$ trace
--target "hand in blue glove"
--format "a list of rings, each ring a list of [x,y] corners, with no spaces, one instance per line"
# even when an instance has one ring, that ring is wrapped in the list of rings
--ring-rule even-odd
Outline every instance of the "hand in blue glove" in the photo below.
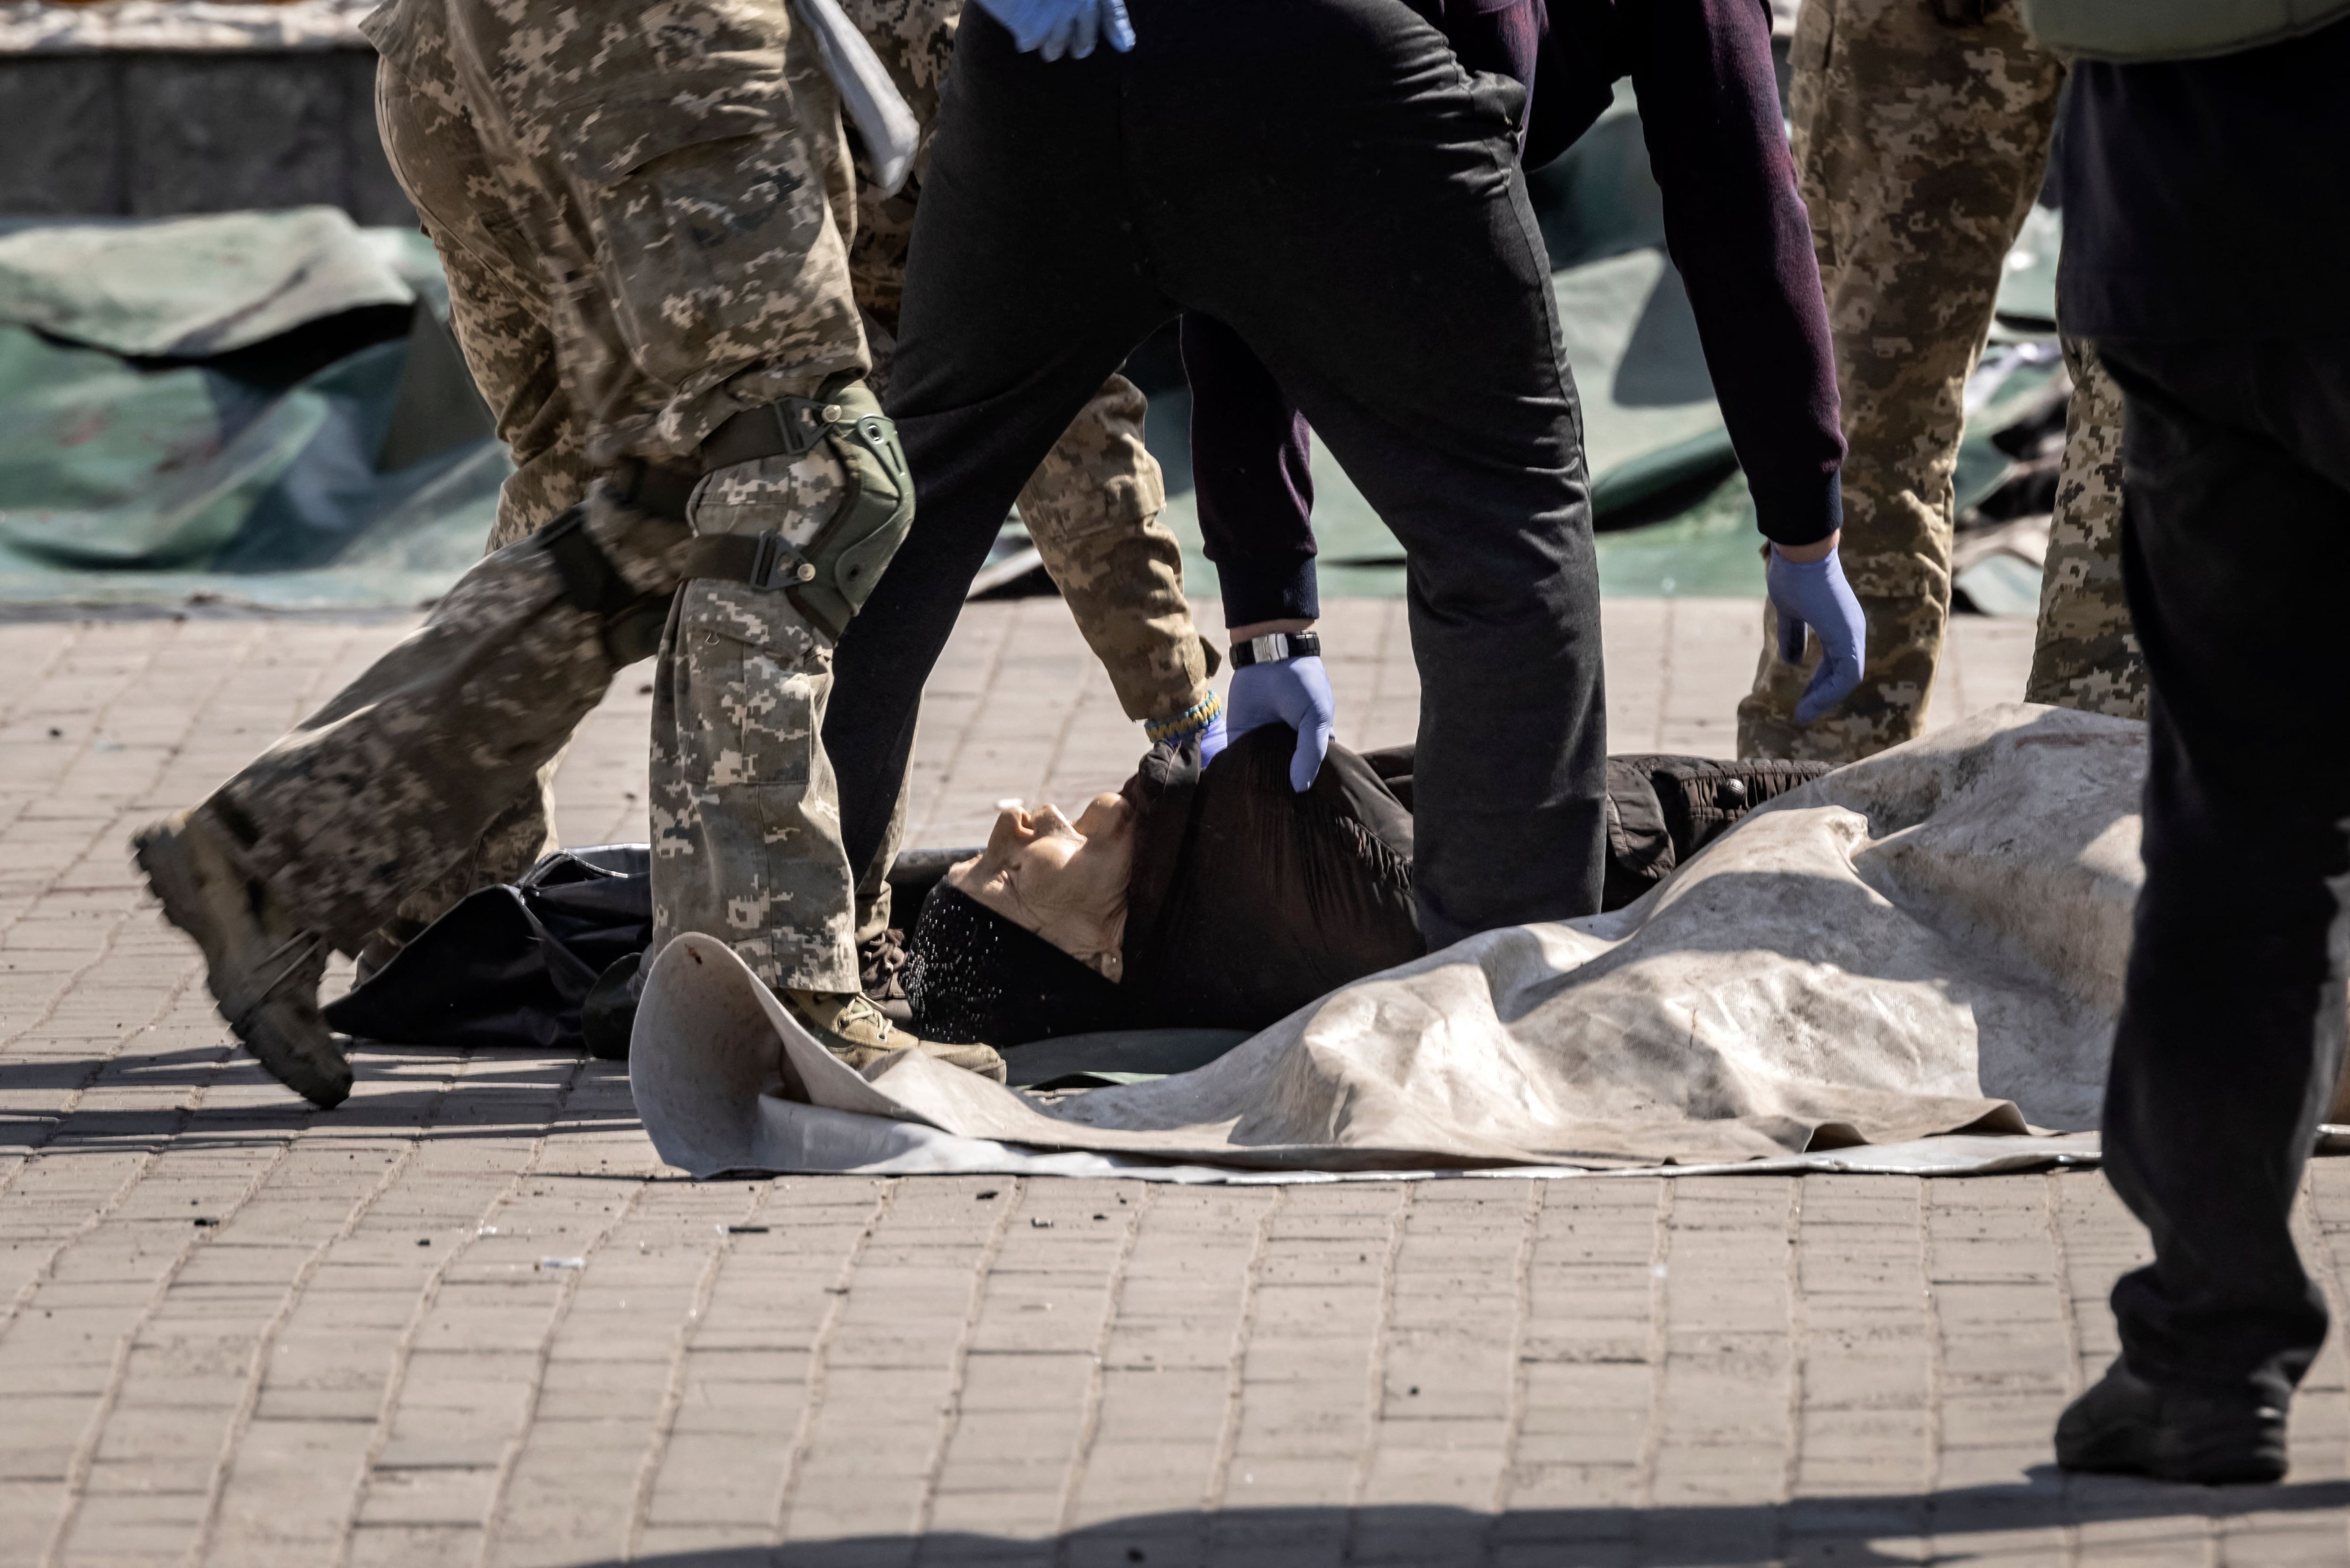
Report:
[[[1819,666],[1794,711],[1795,722],[1808,724],[1842,701],[1859,684],[1866,658],[1866,625],[1864,614],[1846,579],[1835,551],[1813,563],[1786,560],[1773,545],[1766,570],[1766,591],[1777,616],[1778,653],[1788,663],[1801,662],[1806,625],[1820,641],[1823,652]]]
[[[1277,723],[1291,725],[1298,732],[1289,774],[1294,792],[1304,793],[1314,784],[1332,738],[1335,725],[1335,701],[1320,657],[1309,655],[1250,665],[1233,672],[1226,706],[1229,739],[1236,740],[1250,731]]]
[[[1040,52],[1048,62],[1067,56],[1082,58],[1090,55],[1097,41],[1105,39],[1120,53],[1133,48],[1134,34],[1123,0],[975,0],[980,6],[1014,34],[1016,47],[1023,52]]]
[[[1200,734],[1200,764],[1203,770],[1227,745],[1229,739],[1226,711],[1220,710]]]

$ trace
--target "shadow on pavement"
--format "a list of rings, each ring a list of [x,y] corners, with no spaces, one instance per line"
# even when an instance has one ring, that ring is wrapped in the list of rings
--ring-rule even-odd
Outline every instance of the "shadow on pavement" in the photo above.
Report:
[[[1017,1539],[971,1532],[858,1537],[780,1547],[741,1547],[633,1558],[636,1568],[868,1568],[965,1563],[1048,1562],[1074,1568],[1282,1568],[1310,1563],[1388,1563],[1429,1568],[1455,1564],[1641,1564],[1659,1568],[1784,1561],[1861,1568],[1920,1562],[1918,1537],[1933,1537],[1938,1560],[1963,1561],[2022,1550],[2013,1540],[1969,1542],[1967,1537],[2109,1523],[2141,1526],[2178,1520],[2181,1535],[2201,1539],[2212,1519],[2223,1520],[2240,1560],[2262,1561],[2261,1548],[2240,1532],[2263,1529],[2303,1532],[2320,1521],[2275,1518],[2350,1508],[2350,1480],[2215,1490],[2108,1477],[2069,1477],[2043,1465],[2022,1482],[1921,1493],[1802,1498],[1783,1505],[1536,1509],[1494,1514],[1436,1506],[1298,1507],[1155,1513],[1107,1521],[1052,1540]],[[2129,1547],[2148,1557],[2162,1555],[2162,1532],[2131,1529]],[[617,1560],[581,1568],[620,1568]]]
[[[17,1107],[0,1113],[0,1153],[38,1149],[46,1156],[119,1149],[141,1143],[216,1147],[277,1142],[300,1130],[439,1140],[536,1135],[555,1137],[607,1132],[637,1124],[624,1064],[535,1049],[428,1052],[359,1044],[350,1053],[360,1077],[357,1093],[334,1111],[321,1112],[270,1084],[256,1063],[224,1044],[112,1057],[37,1057],[0,1061],[0,1103]],[[192,1108],[169,1100],[199,1086],[214,1097]],[[57,1103],[77,1091],[85,1096],[69,1109]],[[463,1063],[463,1072],[452,1089],[445,1078]]]

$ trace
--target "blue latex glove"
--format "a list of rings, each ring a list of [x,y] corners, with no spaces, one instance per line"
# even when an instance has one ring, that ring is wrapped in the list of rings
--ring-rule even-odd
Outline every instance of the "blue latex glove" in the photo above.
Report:
[[[974,0],[984,10],[1013,33],[1016,47],[1023,52],[1039,52],[1046,61],[1090,56],[1097,41],[1105,41],[1120,53],[1133,48],[1134,35],[1123,0]]]
[[[1804,629],[1807,625],[1823,647],[1820,664],[1794,712],[1796,722],[1808,724],[1842,701],[1859,684],[1866,656],[1866,625],[1863,612],[1847,583],[1835,552],[1814,563],[1789,562],[1773,546],[1766,570],[1766,591],[1777,615],[1778,651],[1785,662],[1800,662],[1804,649]]]
[[[1199,736],[1201,766],[1203,770],[1226,746],[1229,739],[1226,712],[1221,709]]]
[[[1292,726],[1298,733],[1289,773],[1294,792],[1304,793],[1313,784],[1331,741],[1335,725],[1335,702],[1322,660],[1315,655],[1250,665],[1233,672],[1226,706],[1229,739],[1235,740],[1255,729],[1279,723]]]

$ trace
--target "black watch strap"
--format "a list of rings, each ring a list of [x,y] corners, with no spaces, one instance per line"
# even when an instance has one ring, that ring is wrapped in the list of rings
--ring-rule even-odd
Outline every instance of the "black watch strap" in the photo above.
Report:
[[[1268,633],[1232,645],[1231,662],[1235,669],[1301,657],[1318,657],[1322,649],[1317,633],[1308,631],[1293,633]]]

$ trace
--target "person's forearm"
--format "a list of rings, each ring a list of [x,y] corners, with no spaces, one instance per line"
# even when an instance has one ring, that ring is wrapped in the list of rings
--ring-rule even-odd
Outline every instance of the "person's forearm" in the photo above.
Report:
[[[1841,526],[1840,464],[1844,456],[1831,337],[1806,213],[1796,186],[1777,97],[1767,17],[1752,0],[1653,0],[1634,73],[1647,141],[1663,195],[1669,248],[1681,268],[1716,393],[1767,537],[1785,545],[1815,545]]]

